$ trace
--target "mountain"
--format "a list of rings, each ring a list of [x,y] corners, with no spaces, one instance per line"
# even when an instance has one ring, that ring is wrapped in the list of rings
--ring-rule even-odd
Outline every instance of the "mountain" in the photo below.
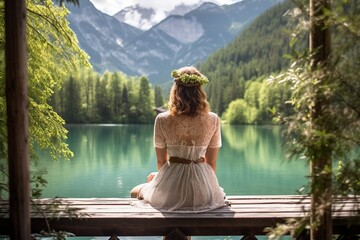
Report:
[[[100,12],[87,0],[82,0],[80,7],[69,6],[71,12],[68,16],[70,26],[78,36],[80,46],[91,56],[90,60],[96,71],[101,73],[107,70],[114,71],[119,70],[128,75],[146,75],[152,83],[160,84],[168,81],[171,70],[186,65],[194,65],[204,60],[212,53],[230,42],[252,21],[266,10],[282,0],[244,0],[235,4],[219,6],[213,3],[204,3],[184,15],[171,15],[149,29],[145,31],[136,28],[113,17]],[[142,15],[152,15],[151,10],[142,10]]]
[[[170,80],[169,74],[172,69],[187,65],[194,65],[206,59],[210,54],[226,45],[236,36],[254,19],[277,2],[273,0],[248,0],[229,5],[220,6],[213,3],[205,3],[183,16],[170,16],[139,36],[126,46],[125,51],[131,54],[136,52],[135,59],[135,65],[128,67],[133,71],[137,71],[141,74],[147,75],[152,83],[160,84]]]
[[[169,79],[169,74],[173,68],[185,65],[193,65],[200,59],[204,59],[209,53],[225,45],[232,37],[225,26],[230,26],[230,21],[220,6],[210,3],[205,3],[195,10],[183,16],[170,16],[144,33],[126,46],[126,51],[130,54],[134,52],[140,53],[135,56],[137,64],[133,66],[133,70],[138,69],[141,74],[146,74],[153,83],[161,83]]]
[[[93,4],[88,0],[82,0],[80,7],[70,4],[66,5],[70,12],[67,17],[71,28],[76,34],[80,45],[83,50],[88,53],[90,57],[90,61],[94,67],[94,69],[101,72],[105,70],[116,71],[120,70],[129,74],[138,74],[132,71],[123,63],[131,60],[124,51],[124,45],[142,33],[142,31],[128,24],[120,22],[113,17],[103,13],[95,8]]]
[[[142,30],[148,30],[155,25],[167,17],[173,15],[183,15],[198,7],[200,4],[190,5],[180,4],[176,6],[173,10],[169,11],[161,11],[158,9],[148,8],[142,7],[138,4],[130,6],[123,9],[115,14],[114,15],[120,22],[124,22]]]
[[[115,14],[114,15],[115,18],[119,20],[119,22],[124,22],[128,24],[143,30],[147,30],[157,23],[155,18],[154,17],[156,13],[154,9],[150,8],[146,8],[140,7],[138,4],[134,6],[130,6],[123,9]]]
[[[270,74],[278,72],[288,66],[289,60],[283,56],[291,53],[288,19],[285,16],[290,9],[294,8],[294,4],[290,1],[286,1],[266,11],[254,21],[230,43],[223,48],[213,53],[204,61],[198,66],[199,70],[205,73],[211,82],[207,86],[208,98],[213,111],[221,115],[231,101],[244,97],[246,89],[246,81],[262,78],[267,78]],[[301,39],[299,35],[297,44],[298,50],[307,48],[308,38],[307,33]],[[257,96],[255,92],[252,96]]]

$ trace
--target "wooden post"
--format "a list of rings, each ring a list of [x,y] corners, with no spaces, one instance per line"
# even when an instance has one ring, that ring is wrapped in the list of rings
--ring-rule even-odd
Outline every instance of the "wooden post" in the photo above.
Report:
[[[320,239],[329,240],[332,238],[332,216],[331,212],[332,192],[332,179],[331,168],[332,152],[326,150],[325,146],[321,146],[320,150],[315,158],[311,163],[311,175],[312,179],[311,188],[312,193],[311,200],[311,210],[312,208],[311,220],[312,226],[316,223],[318,224],[316,228],[311,228],[310,236],[312,240],[316,240]],[[321,63],[324,68],[330,68],[331,40],[331,32],[324,16],[324,9],[331,10],[331,0],[310,0],[310,18],[311,22],[310,43],[310,52],[313,53],[313,70],[317,68]],[[315,100],[315,104],[312,115],[315,129],[320,131],[324,129],[324,126],[320,126],[315,123],[317,119],[324,117],[323,106],[330,104],[319,97]],[[324,206],[324,202],[326,205],[323,213],[316,212],[319,208],[319,206]]]
[[[8,144],[9,180],[10,209],[11,229],[11,234],[10,236],[12,240],[26,240],[31,238],[30,221],[30,193],[29,170],[28,141],[28,113],[27,76],[26,26],[26,11],[25,0],[5,0],[5,41],[6,85]]]

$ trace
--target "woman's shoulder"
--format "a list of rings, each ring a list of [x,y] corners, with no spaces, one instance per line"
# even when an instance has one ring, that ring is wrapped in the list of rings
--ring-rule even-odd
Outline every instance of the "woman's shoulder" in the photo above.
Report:
[[[216,113],[209,111],[211,112],[208,112],[209,115],[213,117],[218,118],[218,115]]]
[[[218,124],[219,121],[220,123],[220,119],[216,113],[212,112],[202,112],[204,113],[200,114],[199,118],[197,119],[203,122],[205,122],[213,124]]]
[[[167,111],[159,113],[156,117],[158,119],[165,119],[170,117],[171,116],[169,111]]]
[[[212,112],[208,112],[207,115],[211,118],[215,119],[219,119],[219,117],[216,113]]]

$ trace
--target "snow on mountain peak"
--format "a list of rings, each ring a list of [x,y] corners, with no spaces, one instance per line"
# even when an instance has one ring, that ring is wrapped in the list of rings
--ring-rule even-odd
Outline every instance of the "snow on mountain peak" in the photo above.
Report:
[[[147,30],[149,29],[163,20],[167,17],[171,15],[183,15],[193,10],[199,6],[199,4],[191,5],[186,5],[181,3],[177,5],[171,10],[165,9],[157,9],[149,7],[143,7],[138,4],[124,8],[113,16],[119,20],[142,30]]]
[[[156,27],[160,29],[168,35],[174,38],[183,44],[192,43],[199,39],[204,33],[204,30],[201,23],[198,22],[195,18],[189,19],[176,16],[173,16],[168,18]]]
[[[123,9],[114,15],[115,19],[116,17],[120,22],[124,22],[128,24],[143,30],[147,30],[157,23],[156,20],[159,18],[166,17],[166,15],[162,16],[164,14],[158,13],[160,12],[155,12],[155,10],[151,8],[147,8],[141,7],[137,4],[137,5],[127,7]]]

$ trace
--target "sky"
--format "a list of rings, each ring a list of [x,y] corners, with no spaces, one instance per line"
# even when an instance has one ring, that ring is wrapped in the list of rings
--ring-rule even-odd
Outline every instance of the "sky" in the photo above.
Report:
[[[169,11],[173,9],[175,5],[178,5],[182,3],[189,5],[195,4],[200,2],[203,0],[145,0],[90,0],[94,5],[97,9],[109,15],[113,15],[122,9],[128,6],[139,4],[140,6],[149,8],[153,8],[159,11]],[[216,3],[220,5],[227,4],[232,4],[241,0],[206,0],[206,2],[212,2]]]

